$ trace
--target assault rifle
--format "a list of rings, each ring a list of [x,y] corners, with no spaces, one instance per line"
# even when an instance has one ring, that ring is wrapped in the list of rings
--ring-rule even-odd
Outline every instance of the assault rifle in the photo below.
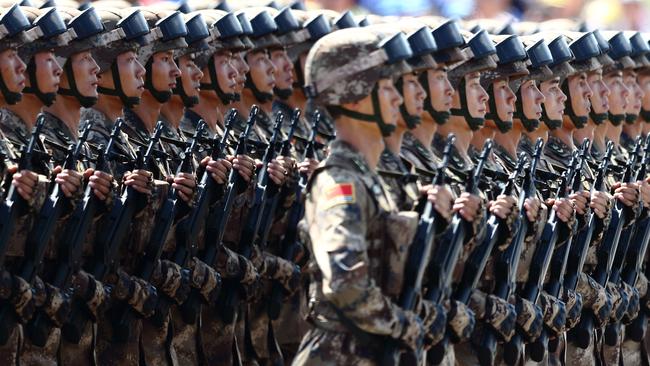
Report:
[[[223,243],[223,238],[228,220],[233,206],[236,195],[248,184],[236,169],[232,169],[229,174],[228,182],[225,191],[224,195],[219,204],[210,211],[206,222],[205,235],[204,234],[205,248],[201,260],[209,266],[216,267],[216,262],[218,254],[224,250]],[[197,289],[192,289],[188,298],[181,306],[181,311],[184,321],[189,324],[193,324],[197,321],[200,310],[203,297]],[[244,155],[248,153],[248,147],[249,137],[255,123],[259,108],[254,105],[250,112],[245,129],[241,135],[236,150],[235,155]],[[234,308],[233,313],[227,314],[220,312],[225,322],[230,323],[234,320]],[[227,287],[230,282],[234,286],[238,283],[238,279],[224,279],[224,287]],[[224,293],[223,290],[217,301],[223,298]],[[208,177],[204,178],[212,181],[212,177]],[[221,153],[226,154],[222,148]],[[225,143],[225,139],[221,140]]]
[[[88,266],[90,273],[97,281],[104,282],[108,274],[114,273],[118,270],[120,249],[125,241],[133,219],[137,211],[145,205],[146,197],[131,186],[127,186],[120,198],[114,204],[107,218],[105,228],[107,228],[106,235],[99,235],[96,239],[94,251],[95,256]],[[151,170],[154,146],[158,143],[163,129],[163,122],[158,122],[153,134],[150,138],[146,150],[140,148],[137,154],[136,169]],[[91,317],[86,308],[78,307],[71,310],[68,324],[76,327],[81,334]],[[116,340],[123,340],[124,334],[116,334]]]
[[[41,268],[46,249],[59,220],[64,214],[72,208],[71,199],[65,196],[60,184],[56,183],[52,188],[50,194],[44,203],[28,236],[25,243],[25,255],[19,266],[18,275],[31,285],[34,281],[38,272]],[[78,160],[88,136],[92,123],[88,122],[76,144],[68,146],[68,152],[63,165],[63,169],[76,170]],[[7,303],[0,310],[0,328],[8,330],[12,322],[16,321],[13,306]],[[27,334],[35,345],[43,348],[47,339],[47,335],[29,332],[30,328],[26,327]]]
[[[523,188],[518,201],[519,215],[514,225],[513,235],[511,243],[505,251],[499,255],[495,265],[495,288],[493,294],[498,297],[507,301],[512,293],[516,290],[516,273],[525,238],[528,233],[529,224],[524,205],[526,199],[534,197],[536,192],[535,183],[535,174],[539,160],[541,157],[541,148],[536,148],[536,152],[529,168],[524,170]],[[492,365],[494,362],[494,354],[493,350],[496,349],[497,336],[494,330],[486,326],[482,339],[478,340],[475,345],[478,358],[481,365]],[[541,144],[538,140],[537,147]]]
[[[624,204],[619,200],[617,200],[611,214],[610,224],[605,232],[603,240],[601,244],[597,249],[597,258],[598,262],[595,269],[592,274],[593,279],[602,286],[606,285],[609,279],[610,273],[621,237],[621,233],[628,222],[634,218],[635,214],[632,209]],[[582,315],[580,321],[576,327],[569,332],[572,340],[579,347],[584,349],[589,346],[594,327],[595,320],[593,312],[589,309],[583,309]],[[624,173],[623,181],[629,183],[634,182],[636,177],[634,173],[639,155],[640,145],[640,140],[635,147],[635,151],[630,158]]]
[[[400,307],[406,310],[413,310],[416,305],[418,296],[422,293],[422,283],[433,254],[435,238],[436,234],[442,226],[446,225],[446,220],[434,209],[434,204],[427,200],[422,214],[419,221],[417,230],[412,244],[409,249],[408,259],[405,268],[403,289],[400,295],[399,303]],[[448,136],[441,164],[438,168],[434,179],[432,185],[441,185],[445,184],[446,172],[455,138],[456,137],[452,134]],[[389,342],[384,349],[382,360],[382,366],[398,365],[400,357],[400,346],[395,342]]]

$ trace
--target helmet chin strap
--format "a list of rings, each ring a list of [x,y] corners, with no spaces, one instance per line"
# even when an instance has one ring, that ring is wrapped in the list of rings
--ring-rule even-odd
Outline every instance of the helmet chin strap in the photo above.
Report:
[[[500,118],[498,114],[498,107],[495,100],[493,84],[492,83],[487,87],[487,92],[489,96],[488,102],[490,111],[486,113],[486,118],[494,121],[497,127],[501,133],[505,133],[511,130],[513,126],[513,121],[506,121]]]
[[[51,106],[54,102],[56,98],[56,92],[48,93],[43,93],[40,89],[36,75],[36,65],[33,57],[29,62],[27,69],[28,74],[30,82],[30,86],[23,89],[23,93],[33,94],[46,106]]]
[[[405,123],[409,129],[413,129],[417,127],[421,122],[421,117],[414,115],[409,114],[404,101],[399,107],[401,115],[405,122]],[[403,97],[404,96],[403,81],[403,77],[399,77],[395,83],[395,87],[399,90]]]
[[[251,75],[249,71],[246,76],[245,86],[251,90],[255,98],[258,102],[263,104],[272,101],[274,97],[273,93],[262,92],[256,85],[252,80]]]
[[[622,122],[626,119],[626,115],[625,113],[621,114],[614,114],[610,112],[608,112],[608,118],[611,124],[615,126],[620,126]]]
[[[439,111],[434,108],[432,102],[429,82],[428,77],[426,71],[420,75],[419,80],[422,86],[426,92],[426,96],[424,102],[424,110],[428,112],[436,123],[441,125],[447,122],[452,113],[445,111]]]
[[[625,123],[628,124],[632,124],[636,122],[638,118],[639,115],[638,114],[634,114],[626,113],[625,118]]]
[[[460,100],[460,104],[461,108],[451,108],[451,115],[463,117],[470,128],[473,131],[479,130],[483,126],[485,119],[483,118],[478,118],[471,116],[469,111],[467,98],[466,93],[466,83],[464,77],[460,81],[459,86],[457,91],[459,94]]]
[[[650,122],[650,110],[645,109],[642,107],[639,114],[643,121],[648,122]]]
[[[597,125],[599,125],[605,122],[608,118],[608,114],[607,112],[603,113],[598,113],[594,112],[592,107],[592,109],[589,114],[590,117],[593,122]]]
[[[153,75],[152,69],[153,57],[152,55],[147,62],[145,67],[146,71],[145,78],[145,87],[160,104],[165,103],[171,99],[172,92],[167,90],[163,91],[156,90],[153,84]]]
[[[199,98],[196,96],[188,96],[183,86],[182,77],[177,78],[176,87],[172,90],[174,94],[180,96],[183,103],[184,107],[189,108],[194,106],[199,103]]]
[[[122,87],[121,78],[118,66],[116,61],[113,61],[111,65],[111,73],[115,87],[114,89],[98,86],[98,92],[102,94],[119,97],[121,101],[125,107],[131,109],[140,102],[140,97],[130,97],[126,95]]]
[[[377,124],[383,137],[388,137],[396,130],[396,126],[385,123],[381,114],[381,106],[378,93],[378,82],[374,87],[371,93],[371,97],[373,108],[373,114],[367,114],[350,110],[340,106],[329,106],[330,109],[348,117],[366,122],[373,122]]]
[[[85,108],[92,107],[97,101],[97,97],[89,97],[82,95],[78,89],[74,75],[74,73],[70,59],[64,64],[64,70],[66,74],[69,84],[70,88],[59,87],[58,94],[67,96],[71,96],[77,99],[81,106]]]
[[[516,107],[513,116],[521,121],[522,125],[523,125],[527,132],[534,132],[538,128],[540,124],[540,120],[536,118],[529,118],[526,116],[524,111],[521,91],[521,87],[516,93],[517,98],[515,102]],[[544,108],[542,102],[542,110]]]
[[[579,129],[585,127],[588,121],[588,116],[580,116],[576,115],[571,102],[572,96],[568,84],[568,77],[563,82],[561,88],[564,93],[568,98],[567,103],[565,103],[565,112],[570,118],[575,127]]]
[[[0,91],[6,103],[10,105],[13,105],[19,102],[22,98],[22,94],[10,91],[5,82],[4,78],[0,73]]]
[[[280,88],[274,87],[274,95],[281,99],[286,101],[290,98],[293,93],[293,88]]]
[[[238,101],[240,98],[239,94],[235,93],[225,93],[219,85],[218,76],[214,62],[214,59],[211,59],[208,63],[208,71],[210,78],[210,83],[201,83],[200,85],[201,89],[214,91],[223,105],[227,105],[234,101]]]

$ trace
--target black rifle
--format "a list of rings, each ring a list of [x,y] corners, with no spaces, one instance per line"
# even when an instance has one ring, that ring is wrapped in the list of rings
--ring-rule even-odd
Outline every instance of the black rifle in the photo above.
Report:
[[[42,266],[46,249],[59,220],[63,216],[72,208],[71,198],[66,197],[61,188],[60,184],[56,183],[52,188],[50,194],[44,203],[28,236],[25,243],[25,254],[19,266],[18,275],[31,285],[34,281],[38,272]],[[63,169],[75,170],[80,155],[88,136],[92,124],[88,122],[76,144],[68,146],[68,152],[63,165]],[[5,328],[11,322],[16,320],[13,308],[10,304],[5,304],[0,310],[0,327]],[[30,328],[26,326],[27,334],[35,345],[43,348],[47,339],[47,334],[31,333]]]
[[[229,178],[224,195],[219,204],[210,211],[206,222],[205,233],[204,237],[205,245],[204,253],[200,259],[209,266],[216,267],[216,262],[218,254],[224,250],[223,242],[223,238],[235,197],[248,184],[236,169],[232,169],[229,174]],[[184,321],[189,324],[193,324],[197,321],[200,311],[203,297],[197,289],[192,289],[188,298],[181,306],[181,311]],[[235,155],[246,155],[248,152],[248,147],[249,137],[255,123],[259,108],[256,106],[252,106],[244,132],[240,136]],[[226,323],[231,323],[234,319],[234,309],[233,313],[227,314],[219,312]],[[239,279],[224,279],[224,285],[231,283],[235,286]],[[207,184],[216,186],[216,182],[208,183],[214,181],[208,175],[205,179]],[[225,152],[222,147],[220,154],[218,158],[225,156]],[[223,299],[223,291],[217,300]],[[223,140],[225,148],[225,137]]]
[[[171,188],[162,207],[158,210],[155,222],[155,227],[151,234],[142,259],[139,263],[134,275],[148,282],[150,282],[162,254],[167,237],[175,221],[182,215],[183,209],[187,209],[187,204],[181,199],[176,189]],[[197,126],[196,131],[189,145],[186,149],[182,160],[178,168],[177,173],[192,173],[193,169],[193,155],[199,141],[198,137],[201,136],[206,127],[205,122],[200,121]],[[122,333],[117,338],[127,339],[137,315],[131,307],[125,306],[122,313],[116,317],[117,320],[114,327],[116,333]],[[155,313],[151,318],[152,323],[159,327],[164,326],[164,322],[169,308]],[[155,310],[161,310],[160,305]],[[164,296],[160,292],[158,296]]]
[[[58,255],[57,260],[57,266],[53,273],[53,277],[46,282],[57,288],[64,290],[69,289],[72,285],[72,280],[81,268],[82,264],[83,244],[96,216],[102,209],[103,203],[94,193],[93,188],[87,185],[81,202],[77,204],[69,219],[67,220],[63,234],[57,241],[56,247]],[[26,332],[32,335],[31,339],[46,339],[54,324],[43,311],[39,309],[26,327]],[[119,117],[111,133],[110,138],[105,148],[101,149],[98,155],[95,170],[100,171],[107,171],[108,167],[107,162],[112,154],[115,143],[119,138],[119,134],[124,121]],[[76,327],[66,323],[62,326],[62,334],[68,342],[78,343],[82,335]],[[82,300],[75,296],[72,300],[71,307],[84,306]]]
[[[262,166],[258,173],[258,179],[256,183],[253,202],[243,226],[243,229],[238,248],[239,254],[249,260],[253,251],[253,246],[256,241],[262,221],[264,206],[268,198],[278,194],[280,186],[272,181],[268,173],[268,164],[276,157],[276,145],[280,136],[282,122],[284,118],[283,114],[278,114],[269,142],[262,161]],[[238,281],[230,280],[224,282],[223,296],[219,298],[219,308],[223,320],[228,323],[232,322],[240,303],[241,287]]]
[[[0,267],[4,267],[5,255],[10,238],[15,228],[16,223],[19,217],[25,214],[29,209],[29,205],[25,199],[20,195],[14,185],[7,181],[9,188],[5,199],[0,207]],[[30,170],[33,168],[33,157],[44,123],[44,115],[40,114],[32,131],[30,139],[27,145],[22,147],[17,171]],[[0,343],[5,345],[8,336],[0,331]]]
[[[634,218],[635,214],[632,209],[621,202],[617,200],[611,214],[611,218],[610,223],[604,235],[603,241],[597,249],[597,258],[598,262],[592,274],[592,278],[603,287],[607,284],[621,237],[622,232],[624,227]],[[580,321],[575,328],[569,332],[572,341],[579,347],[584,349],[589,346],[594,327],[595,320],[593,312],[589,309],[583,309]],[[623,178],[624,182],[630,183],[635,181],[635,168],[639,155],[640,145],[640,141],[638,141],[634,152],[630,158],[626,167]]]
[[[427,200],[422,214],[419,221],[417,230],[411,246],[410,247],[404,275],[404,284],[399,300],[400,307],[406,310],[413,310],[416,305],[418,296],[422,293],[422,283],[431,259],[433,252],[436,233],[440,227],[446,225],[446,220],[434,209],[434,204]],[[441,164],[437,169],[436,175],[432,183],[434,185],[445,185],[446,171],[455,140],[455,136],[452,134],[448,136]],[[395,342],[388,342],[385,346],[382,358],[382,366],[398,365],[400,357],[400,346]]]
[[[537,149],[529,168],[524,170],[524,177],[522,189],[518,202],[519,216],[514,224],[512,233],[513,237],[511,242],[506,250],[498,256],[494,266],[495,276],[495,287],[493,294],[498,297],[507,301],[512,293],[516,290],[516,280],[515,278],[525,238],[528,233],[529,225],[524,204],[526,199],[534,197],[536,191],[535,186],[535,174],[539,160],[541,156],[541,148]],[[474,345],[478,359],[481,365],[492,365],[494,362],[494,350],[496,349],[497,337],[495,330],[486,325],[483,333],[481,339],[475,341]]]
[[[633,287],[636,281],[636,275],[630,273],[636,272],[631,268],[636,268],[638,262],[639,268],[643,260],[648,241],[644,242],[645,226],[641,226],[639,220],[642,214],[647,218],[647,211],[642,202],[639,202],[640,210],[634,214],[635,225],[629,225],[624,228],[612,267],[609,280],[614,284],[618,284],[623,270],[626,275],[623,279],[627,284]],[[604,338],[605,344],[612,346],[616,346],[621,329],[621,323],[610,323],[605,327]],[[650,159],[650,136],[646,140],[644,158],[641,162],[640,167],[636,172],[635,181],[645,180],[646,167]],[[626,268],[622,267],[626,264]],[[632,243],[632,248],[629,247]]]
[[[545,290],[552,296],[559,296],[563,278],[572,243],[573,234],[577,224],[577,220],[572,227],[557,218],[556,211],[551,208],[548,220],[544,227],[540,240],[536,246],[534,254],[531,261],[528,279],[521,293],[521,297],[535,304],[543,287],[548,270],[549,278]],[[581,191],[582,183],[580,174],[584,166],[590,142],[586,139],[579,152],[574,155],[563,177],[563,182],[571,185],[572,193]],[[522,336],[516,333],[512,340],[506,344],[506,362],[511,365],[516,363],[522,350]],[[543,359],[548,341],[548,335],[543,327],[540,338],[531,344],[531,359],[538,360]],[[555,197],[559,199],[567,197],[567,188],[565,184],[561,184]],[[558,242],[562,243],[561,247]]]
[[[295,198],[289,212],[287,230],[281,242],[280,247],[282,258],[293,261],[296,256],[296,250],[300,245],[298,242],[298,222],[302,219],[304,212],[303,192],[305,191],[308,183],[308,177],[307,173],[300,173],[299,181],[294,190]],[[274,320],[278,318],[283,305],[284,290],[282,285],[274,281],[267,311],[270,318]],[[317,110],[313,115],[313,122],[311,134],[306,146],[303,161],[315,158],[315,154],[317,130],[320,122],[320,114]]]
[[[125,241],[135,215],[140,208],[145,206],[146,196],[131,186],[127,186],[119,200],[114,203],[106,222],[106,235],[97,236],[94,248],[94,257],[88,266],[90,273],[97,281],[104,282],[108,274],[114,273],[118,270],[120,249]],[[150,138],[146,150],[140,148],[137,154],[136,169],[151,170],[152,158],[154,147],[158,142],[163,129],[163,122],[158,122],[153,134]],[[82,333],[91,317],[87,310],[82,307],[72,308],[69,319],[69,324],[76,327],[78,332]],[[122,337],[116,337],[115,341],[122,341]]]

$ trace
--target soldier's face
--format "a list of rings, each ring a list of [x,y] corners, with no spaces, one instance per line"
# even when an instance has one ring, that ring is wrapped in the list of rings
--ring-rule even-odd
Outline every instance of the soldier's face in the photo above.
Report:
[[[630,92],[629,101],[627,106],[626,113],[631,114],[639,114],[644,96],[644,92],[640,87],[637,81],[637,75],[635,71],[629,70],[625,70],[623,74],[624,84],[629,88]]]
[[[98,97],[97,89],[98,81],[97,75],[99,71],[99,67],[92,56],[91,51],[86,51],[74,54],[69,58],[67,62],[71,62],[72,69],[78,91],[82,96],[91,97]],[[61,79],[61,84],[65,87],[69,88],[69,81],[64,74]]]
[[[55,93],[58,89],[62,72],[61,67],[57,61],[53,52],[48,51],[46,52],[40,52],[34,55],[34,61],[36,72],[36,78],[38,81],[38,87],[42,93]]]
[[[586,73],[583,72],[575,75],[569,76],[568,83],[570,95],[569,96],[574,111],[577,116],[587,117],[590,111],[591,107],[590,99],[593,93],[587,81]]]
[[[404,101],[398,91],[395,87],[392,79],[383,79],[378,81],[378,93],[380,104],[382,118],[387,124],[396,125],[399,115],[399,107]],[[372,102],[368,101],[370,104],[372,109]],[[365,98],[370,100],[370,97]]]
[[[515,108],[516,97],[509,85],[508,78],[496,80],[492,84],[494,101],[497,109],[496,113],[501,120],[506,121],[512,121]]]
[[[24,74],[26,67],[25,63],[19,57],[15,49],[8,49],[0,53],[0,74],[10,92],[21,93],[25,86],[25,78]]]
[[[234,54],[233,55],[232,60],[232,64],[236,71],[236,84],[235,89],[237,93],[241,93],[245,86],[246,76],[250,69],[246,61],[245,62],[244,52],[239,52]]]
[[[610,94],[610,90],[606,85],[603,80],[602,74],[602,70],[600,69],[589,73],[587,77],[588,83],[592,90],[593,94],[591,98],[591,107],[595,113],[606,113],[609,109],[608,95]]]
[[[150,72],[152,72],[152,83],[155,89],[159,91],[171,91],[176,86],[177,78],[181,77],[181,72],[174,60],[173,51],[167,51],[163,52],[159,52],[153,55],[153,60]]]
[[[437,69],[435,70],[427,70],[427,76],[429,87],[428,93],[429,93],[432,106],[436,111],[447,112],[451,109],[454,91],[453,87],[449,81],[446,69]]]
[[[545,101],[545,96],[536,85],[536,81],[532,80],[526,80],[520,87],[521,103],[523,108],[523,112],[524,116],[530,119],[537,119],[541,118],[542,114],[542,105]]]
[[[604,80],[610,91],[608,98],[609,112],[613,114],[620,115],[625,114],[628,102],[629,90],[623,81],[623,75],[621,71],[614,71],[616,72],[611,72],[605,75]]]
[[[293,64],[287,54],[286,50],[282,49],[275,49],[270,52],[270,57],[273,64],[275,68],[275,79],[276,87],[280,89],[292,89],[294,81],[294,70]]]
[[[121,82],[122,89],[125,95],[129,97],[141,97],[144,90],[144,78],[146,71],[142,64],[138,60],[134,51],[129,51],[118,55],[116,60]],[[112,76],[110,70],[108,70],[104,74],[107,78],[110,74],[110,78],[111,84],[107,86],[111,88],[116,87],[112,83]],[[104,75],[100,79],[100,86],[104,83]]]
[[[644,109],[649,110],[650,110],[650,73],[646,72],[638,74],[637,79],[638,83],[642,90],[643,90],[644,94],[642,105]]]
[[[553,120],[561,120],[564,113],[565,104],[567,97],[562,90],[559,83],[559,77],[540,83],[540,90],[545,97],[544,105],[548,117]]]
[[[266,51],[258,51],[246,54],[246,60],[250,69],[250,74],[251,80],[261,92],[272,94],[275,86],[275,79],[274,75],[276,70]]]
[[[181,80],[183,89],[188,96],[194,96],[198,97],[200,89],[200,81],[203,76],[203,73],[200,69],[195,63],[193,55],[185,55],[179,58],[179,67],[181,71]]]
[[[421,116],[423,109],[423,103],[426,96],[423,88],[418,79],[418,74],[413,73],[402,76],[402,90],[405,107],[409,115],[417,116]],[[400,113],[400,121],[404,122],[402,118]]]
[[[476,72],[464,76],[466,84],[466,92],[469,114],[474,118],[484,118],[486,113],[486,106],[489,96],[480,83],[480,74]]]
[[[217,81],[221,90],[227,93],[234,93],[239,92],[236,78],[238,73],[233,64],[233,55],[229,52],[225,51],[214,54],[212,61],[214,63],[217,76]],[[210,75],[206,75],[205,78],[209,79]],[[245,82],[245,75],[244,80]]]

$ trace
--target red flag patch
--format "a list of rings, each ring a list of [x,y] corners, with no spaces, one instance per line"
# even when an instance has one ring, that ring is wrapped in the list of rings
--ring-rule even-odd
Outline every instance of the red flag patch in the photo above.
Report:
[[[341,183],[333,185],[325,190],[325,203],[326,209],[337,205],[346,204],[351,204],[356,202],[354,185],[351,183]]]

